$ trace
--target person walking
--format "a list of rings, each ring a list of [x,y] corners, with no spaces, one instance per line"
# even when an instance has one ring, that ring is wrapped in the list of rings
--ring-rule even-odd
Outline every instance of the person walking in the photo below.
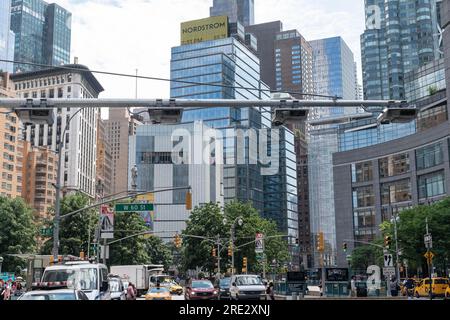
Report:
[[[415,288],[414,281],[411,279],[406,279],[404,283],[404,286],[408,300],[412,300],[413,298],[413,292],[414,286]]]
[[[390,282],[390,286],[391,296],[393,297],[397,297],[398,295],[399,286],[396,278],[394,277],[392,277]]]
[[[266,291],[266,292],[269,296],[271,300],[275,300],[274,295],[274,285],[272,281],[270,281],[269,285]]]
[[[356,281],[356,277],[354,276],[352,276],[350,284],[350,291],[351,291],[350,293],[351,297],[357,297],[357,292]]]
[[[126,299],[129,300],[136,300],[136,296],[135,292],[134,285],[130,282],[127,289],[127,294]]]

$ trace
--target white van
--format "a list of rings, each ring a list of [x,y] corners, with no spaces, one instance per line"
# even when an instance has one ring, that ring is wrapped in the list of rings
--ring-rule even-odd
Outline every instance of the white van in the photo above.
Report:
[[[44,272],[42,278],[42,283],[52,283],[59,282],[57,283],[66,282],[68,288],[83,291],[90,300],[111,300],[111,296],[108,283],[108,270],[106,266],[102,264],[95,264],[83,261],[73,261],[47,267]]]

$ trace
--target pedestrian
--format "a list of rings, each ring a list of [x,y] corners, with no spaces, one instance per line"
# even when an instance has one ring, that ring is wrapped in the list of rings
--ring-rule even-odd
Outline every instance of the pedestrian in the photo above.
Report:
[[[9,283],[6,283],[2,294],[3,296],[3,300],[10,300],[11,292],[11,287]]]
[[[391,296],[393,297],[397,297],[398,295],[399,287],[397,279],[395,277],[391,277],[390,286]]]
[[[266,291],[266,292],[269,296],[271,300],[275,300],[274,295],[274,285],[272,281],[270,281],[269,285]]]
[[[134,300],[136,300],[138,296],[138,292],[136,287],[133,283],[132,286],[134,293]]]
[[[404,286],[408,300],[412,300],[413,296],[413,292],[414,286],[415,288],[414,281],[411,279],[406,279],[404,285]]]
[[[357,297],[357,292],[356,281],[356,277],[354,276],[353,275],[350,283],[351,297]]]
[[[134,285],[130,282],[127,289],[127,297],[126,295],[127,300],[136,300],[136,297],[135,292],[133,287]]]

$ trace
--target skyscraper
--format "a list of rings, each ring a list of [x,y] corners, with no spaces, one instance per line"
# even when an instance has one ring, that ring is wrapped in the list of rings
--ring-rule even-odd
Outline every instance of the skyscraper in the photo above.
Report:
[[[264,108],[244,108],[240,109],[223,107],[206,109],[194,108],[184,111],[182,123],[191,123],[197,120],[203,120],[208,126],[220,130],[223,134],[224,171],[223,176],[224,202],[237,200],[245,202],[250,201],[261,214],[276,221],[280,230],[291,236],[289,240],[292,246],[298,236],[298,223],[296,203],[296,170],[293,132],[285,127],[280,130],[280,143],[271,150],[271,154],[281,161],[272,175],[263,174],[262,164],[251,157],[258,149],[257,142],[252,139],[252,132],[260,132],[259,129],[267,129],[267,134],[275,136],[277,131],[271,131],[271,111]],[[260,70],[260,61],[256,55],[256,48],[248,45],[241,33],[232,33],[231,30],[240,30],[231,24],[226,38],[185,45],[172,48],[171,79],[178,80],[200,82],[235,87],[223,87],[171,82],[171,97],[176,98],[205,99],[270,99],[269,88],[261,81]],[[299,260],[294,258],[294,265]]]
[[[14,47],[15,37],[14,33],[10,30],[11,6],[11,1],[7,0],[0,2],[0,59],[13,60],[14,58]],[[12,73],[13,71],[13,64],[10,63],[0,62],[0,71]]]
[[[254,24],[254,0],[214,0],[213,5],[210,9],[210,16],[219,16],[224,15],[228,16],[231,23],[239,22],[246,27]]]
[[[394,99],[401,100],[405,99],[404,75],[413,69],[439,58],[438,23],[436,0],[424,1],[417,1],[411,0],[405,1],[365,0],[366,29],[361,38],[364,95],[364,99]]]
[[[259,60],[260,58],[261,75],[262,80],[273,90],[276,88],[275,65],[275,39],[277,34],[283,30],[283,26],[281,20],[272,22],[257,24],[246,27],[245,31],[252,34],[257,38],[258,44],[258,48],[257,53]]]
[[[41,0],[30,1],[20,0],[12,0],[11,13],[11,30],[16,34],[15,45],[14,60],[19,61],[56,66],[70,63],[71,34],[71,22],[72,14],[65,9],[56,4],[49,4]],[[42,69],[41,67],[22,64],[14,64],[14,72],[24,72]]]
[[[328,125],[309,128],[308,161],[311,232],[314,236],[323,231],[326,244],[325,254],[327,265],[334,265],[336,260],[336,236],[333,179],[333,171],[332,154],[338,151],[338,140],[336,126]],[[335,96],[348,100],[353,100],[357,91],[356,87],[354,55],[343,39],[338,37],[315,40],[309,42],[313,50],[313,62],[314,86],[317,94]],[[317,108],[311,111],[310,119],[319,120],[357,112],[357,108]],[[318,266],[318,255],[315,255],[315,261]]]

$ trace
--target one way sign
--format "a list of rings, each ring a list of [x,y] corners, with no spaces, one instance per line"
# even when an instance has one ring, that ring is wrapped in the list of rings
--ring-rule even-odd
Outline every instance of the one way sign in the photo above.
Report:
[[[393,267],[393,265],[394,267],[393,258],[392,254],[385,254],[384,257],[384,266],[387,267]]]

